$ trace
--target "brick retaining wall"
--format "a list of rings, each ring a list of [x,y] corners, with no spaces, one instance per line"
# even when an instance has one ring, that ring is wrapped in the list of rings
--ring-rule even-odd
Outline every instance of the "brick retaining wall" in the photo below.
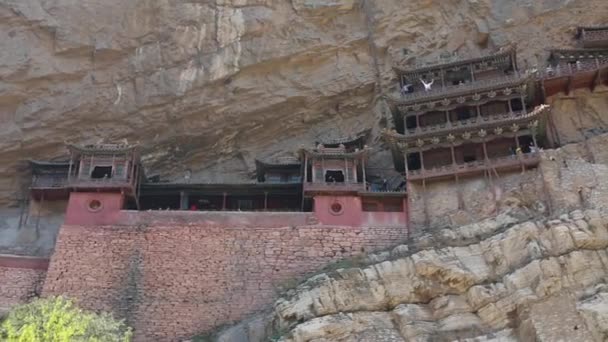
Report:
[[[335,260],[393,246],[406,239],[406,227],[380,228],[355,228],[312,226],[296,226],[277,228],[247,228],[210,226],[190,220],[177,225],[174,219],[152,223],[134,226],[65,226],[61,228],[43,292],[44,295],[63,294],[78,298],[85,308],[109,310],[126,319],[136,330],[136,339],[143,341],[164,341],[185,338],[241,319],[270,305],[276,296],[277,286],[292,282],[294,278],[308,274]]]
[[[32,298],[39,294],[46,275],[46,269],[48,266],[48,260],[43,259],[4,255],[0,255],[0,315],[9,310],[12,306],[26,302]]]

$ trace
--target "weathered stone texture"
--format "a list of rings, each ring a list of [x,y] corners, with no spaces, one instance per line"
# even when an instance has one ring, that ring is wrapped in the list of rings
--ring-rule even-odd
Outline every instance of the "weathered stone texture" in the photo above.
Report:
[[[44,295],[64,294],[78,298],[84,307],[99,310],[110,310],[125,318],[135,328],[138,339],[148,341],[159,340],[164,341],[193,335],[243,318],[257,310],[266,308],[275,297],[278,288],[288,285],[296,279],[339,259],[389,247],[406,238],[403,228],[343,228],[310,226],[277,228],[240,228],[236,227],[212,228],[191,223],[182,225],[161,225],[114,227],[62,226],[44,289]]]
[[[492,237],[479,237],[479,242],[466,245],[425,248],[415,253],[360,268],[343,269],[315,276],[289,292],[275,303],[274,327],[283,332],[283,341],[355,341],[376,326],[381,326],[380,341],[429,341],[433,340],[504,341],[602,341],[606,333],[604,301],[608,256],[608,216],[594,210],[572,212],[552,221],[528,221],[514,225],[504,218],[499,219],[506,224],[496,228]],[[495,224],[477,224],[453,230],[455,242],[469,236],[473,231],[489,233]]]

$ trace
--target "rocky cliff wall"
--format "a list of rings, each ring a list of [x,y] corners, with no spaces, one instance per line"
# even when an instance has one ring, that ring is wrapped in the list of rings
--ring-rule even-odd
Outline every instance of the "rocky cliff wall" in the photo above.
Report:
[[[254,166],[253,158],[288,152],[319,137],[334,137],[372,128],[372,145],[383,150],[376,133],[387,124],[387,111],[377,96],[395,84],[391,66],[435,60],[441,52],[456,52],[463,57],[477,56],[508,43],[519,43],[521,68],[543,63],[546,48],[571,46],[574,25],[602,23],[608,15],[608,5],[602,0],[519,0],[405,1],[337,0],[230,0],[196,1],[98,0],[79,2],[62,0],[44,1],[1,0],[0,11],[0,160],[8,162],[0,164],[0,204],[13,203],[23,190],[18,165],[22,158],[50,158],[64,155],[64,139],[85,143],[101,139],[139,141],[145,146],[144,160],[149,172],[175,179],[191,168],[196,177],[248,178]],[[378,154],[377,173],[389,173],[392,166],[387,154]]]
[[[608,332],[606,323],[607,287],[605,281],[608,274],[608,217],[595,210],[585,210],[563,215],[558,219],[521,220],[510,214],[503,214],[494,219],[442,231],[388,252],[375,255],[368,266],[343,269],[315,276],[288,293],[276,302],[271,318],[274,332],[266,335],[280,341],[504,341],[603,341]],[[253,330],[246,322],[220,334],[218,341],[263,341],[242,333],[248,330],[263,331],[258,320]]]

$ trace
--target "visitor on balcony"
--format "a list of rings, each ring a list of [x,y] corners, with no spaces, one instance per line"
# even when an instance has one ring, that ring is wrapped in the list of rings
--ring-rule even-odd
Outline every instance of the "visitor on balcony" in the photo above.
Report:
[[[404,96],[409,93],[412,93],[413,91],[413,85],[409,83],[406,82],[401,89],[401,95]]]
[[[426,83],[424,79],[420,78],[420,80],[424,87],[425,91],[430,91],[434,82],[434,79],[433,79],[428,83]]]
[[[536,153],[538,151],[536,147],[537,146],[534,146],[533,142],[530,142],[529,147],[530,154],[531,153]]]

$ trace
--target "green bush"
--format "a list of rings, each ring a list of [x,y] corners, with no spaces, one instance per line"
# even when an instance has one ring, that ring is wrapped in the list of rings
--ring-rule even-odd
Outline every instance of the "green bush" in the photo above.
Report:
[[[109,313],[97,314],[84,311],[75,306],[71,300],[60,297],[38,299],[15,308],[7,315],[0,325],[0,340],[12,342],[69,342],[76,341],[99,342],[131,342],[132,333],[131,329],[125,325],[123,321],[117,321]]]

